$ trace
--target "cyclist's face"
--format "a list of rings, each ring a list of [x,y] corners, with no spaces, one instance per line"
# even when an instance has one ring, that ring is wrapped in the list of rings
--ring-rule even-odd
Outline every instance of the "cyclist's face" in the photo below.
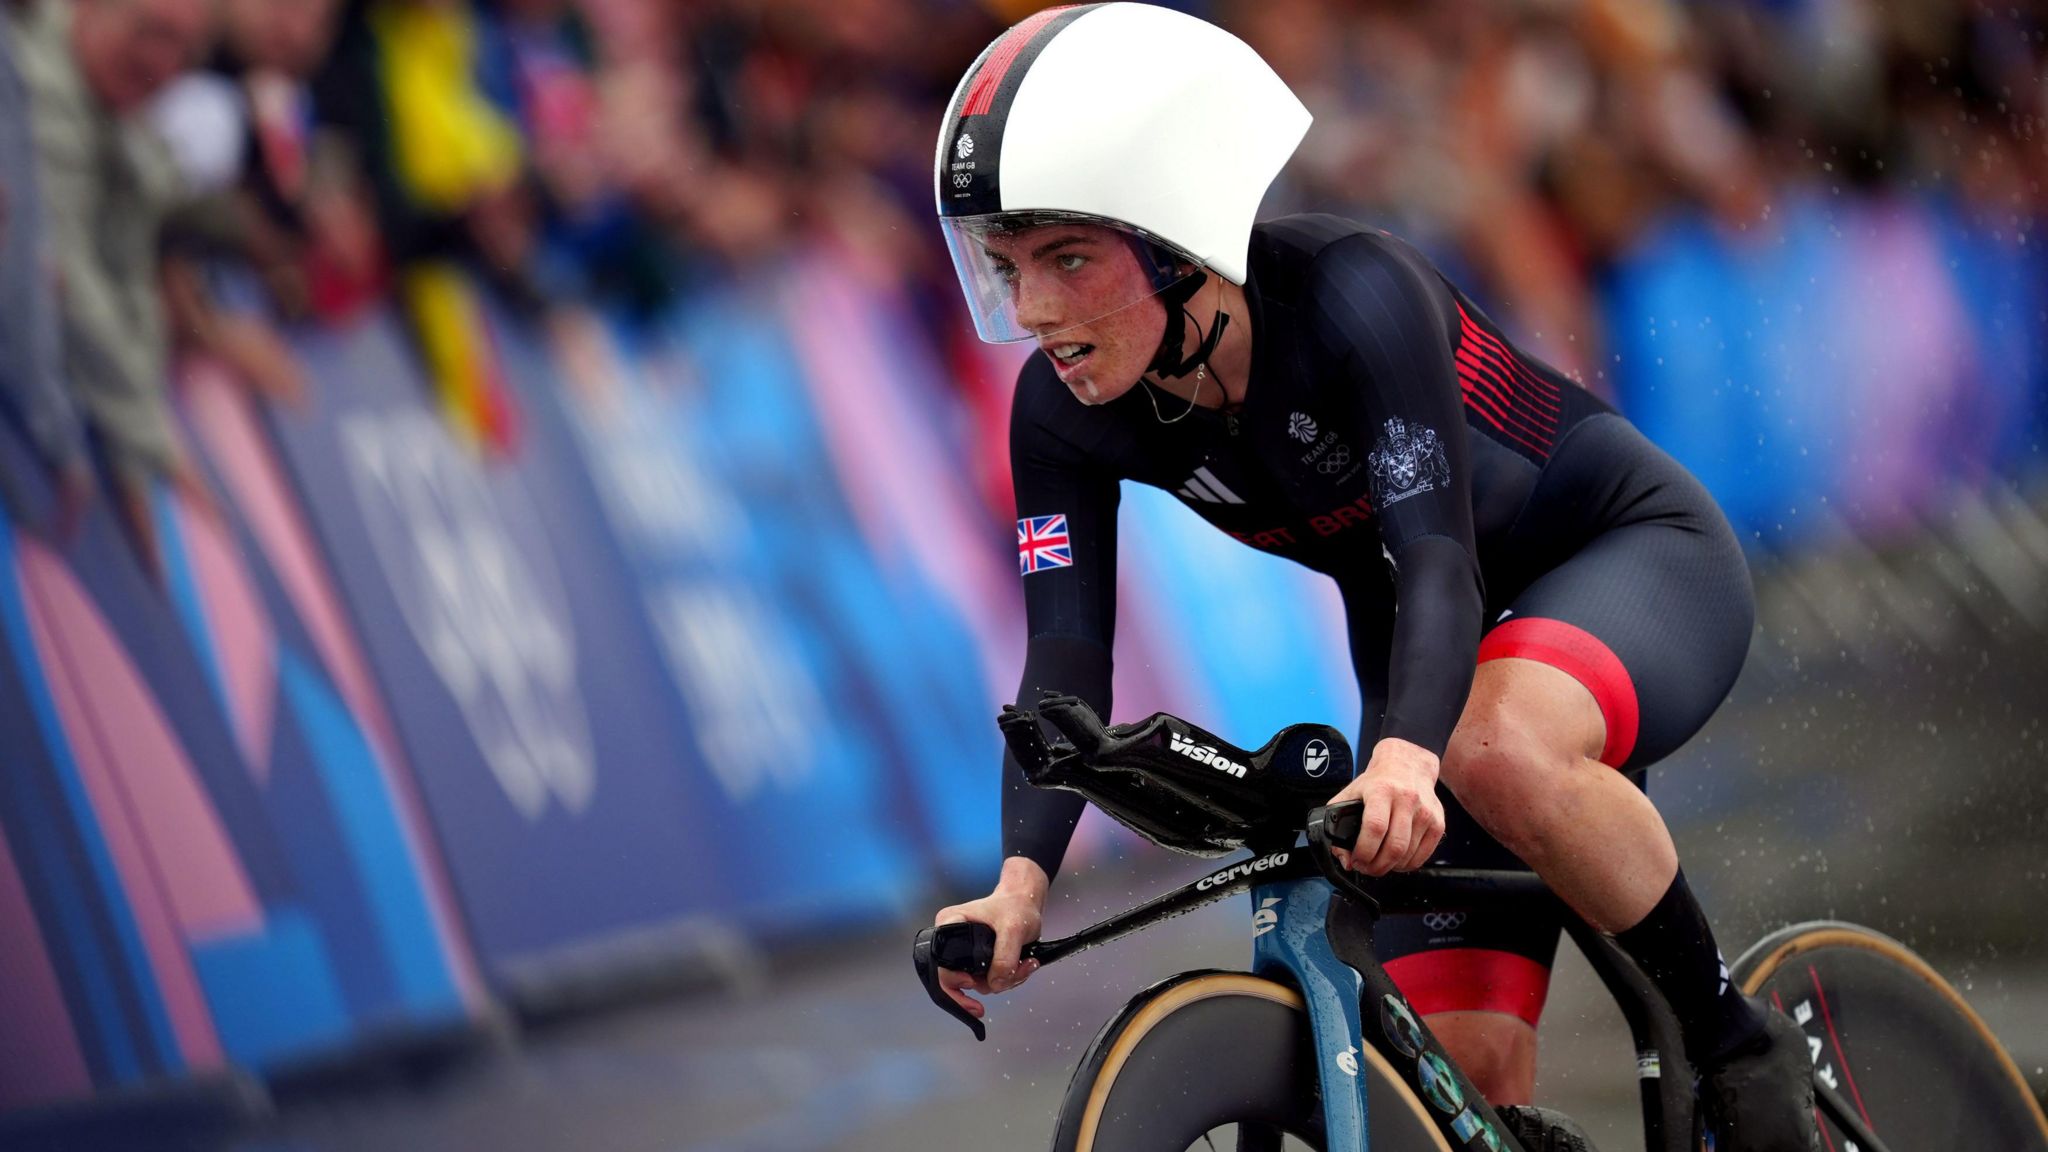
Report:
[[[1034,334],[1064,383],[1084,404],[1108,403],[1132,388],[1146,369],[1164,334],[1165,310],[1126,236],[1112,229],[1092,224],[1056,224],[988,237],[984,242],[989,258],[1010,286],[1018,324]]]

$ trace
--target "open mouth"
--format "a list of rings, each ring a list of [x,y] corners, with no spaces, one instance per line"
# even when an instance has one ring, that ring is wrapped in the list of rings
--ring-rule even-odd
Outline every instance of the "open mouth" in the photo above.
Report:
[[[1045,350],[1054,363],[1059,374],[1063,377],[1086,361],[1095,351],[1095,345],[1084,343],[1066,343],[1048,346]]]

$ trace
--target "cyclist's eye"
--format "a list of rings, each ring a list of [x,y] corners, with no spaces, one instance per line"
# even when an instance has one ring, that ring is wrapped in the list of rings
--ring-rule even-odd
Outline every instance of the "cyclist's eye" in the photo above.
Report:
[[[1063,254],[1057,257],[1058,265],[1062,271],[1070,273],[1080,270],[1087,262],[1087,257],[1076,254]]]
[[[1018,273],[1015,264],[1006,260],[993,260],[992,264],[996,275],[1006,282],[1014,284],[1018,278]]]

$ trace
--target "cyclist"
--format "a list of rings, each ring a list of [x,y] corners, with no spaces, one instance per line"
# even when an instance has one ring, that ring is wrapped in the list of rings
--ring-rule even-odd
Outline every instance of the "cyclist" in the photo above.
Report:
[[[1642,788],[1643,770],[1693,735],[1724,699],[1746,655],[1754,611],[1746,567],[1731,530],[1702,486],[1603,402],[1515,348],[1476,305],[1400,239],[1330,215],[1253,222],[1262,195],[1308,129],[1309,113],[1253,50],[1216,26],[1163,8],[1116,2],[1040,11],[997,38],[960,81],[940,132],[935,176],[939,218],[981,338],[1038,343],[1016,385],[1010,442],[1030,640],[1018,699],[1028,705],[1047,689],[1075,694],[1109,714],[1118,482],[1129,479],[1174,492],[1197,514],[1241,541],[1328,574],[1341,588],[1362,699],[1364,770],[1331,798],[1364,801],[1365,825],[1345,864],[1370,875],[1425,865],[1527,866],[1641,964],[1677,1013],[1723,1147],[1749,1152],[1818,1150],[1809,1055],[1796,1024],[1732,989],[1704,914],[1685,882],[1669,833]],[[1376,942],[1390,972],[1476,1086],[1496,1103],[1527,1103],[1533,1089],[1535,1034],[1560,925],[1537,917],[1430,916],[1383,920]],[[966,991],[1003,992],[1030,977],[1018,951],[1040,932],[1043,903],[1084,801],[1068,793],[1032,789],[1005,759],[1003,871],[990,896],[940,911],[936,921],[977,920],[998,930],[997,960],[984,982],[948,972],[947,990],[971,1013],[983,1009]]]

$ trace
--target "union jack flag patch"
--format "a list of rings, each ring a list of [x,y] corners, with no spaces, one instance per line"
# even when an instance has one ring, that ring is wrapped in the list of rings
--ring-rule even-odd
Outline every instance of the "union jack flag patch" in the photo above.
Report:
[[[1056,515],[1024,518],[1018,521],[1018,542],[1020,574],[1026,575],[1046,569],[1072,566],[1073,560],[1066,515]]]

